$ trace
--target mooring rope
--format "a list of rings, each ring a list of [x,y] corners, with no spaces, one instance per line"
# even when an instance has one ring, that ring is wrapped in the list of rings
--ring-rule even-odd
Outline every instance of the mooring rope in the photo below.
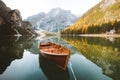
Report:
[[[78,80],[77,79],[74,72],[72,66],[72,64],[73,63],[69,62],[71,71],[73,75],[74,79],[74,80]]]

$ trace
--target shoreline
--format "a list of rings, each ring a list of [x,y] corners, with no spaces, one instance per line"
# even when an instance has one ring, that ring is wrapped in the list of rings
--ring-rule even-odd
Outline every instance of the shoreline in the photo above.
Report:
[[[77,36],[88,37],[120,37],[120,34],[108,34],[110,35],[106,34],[81,34]]]

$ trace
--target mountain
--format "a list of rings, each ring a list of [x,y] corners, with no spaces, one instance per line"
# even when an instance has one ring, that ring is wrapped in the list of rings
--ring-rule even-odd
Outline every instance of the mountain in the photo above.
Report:
[[[43,13],[43,12],[33,16],[28,17],[27,20],[31,22],[34,27],[34,29],[42,29],[47,31],[58,32],[58,31],[63,29],[69,26],[74,23],[77,19],[77,17],[68,10],[64,10],[59,8],[55,8],[53,9],[49,12],[47,14]]]
[[[46,17],[46,13],[42,12],[41,13],[31,16],[24,20],[29,21],[30,21],[33,27],[34,26],[35,26],[39,24],[40,21]],[[34,27],[34,28],[35,28],[36,27]]]
[[[63,30],[62,33],[83,34],[88,33],[86,34],[91,33],[104,33],[109,32],[109,31],[114,29],[117,32],[115,33],[120,33],[120,25],[119,27],[120,23],[120,0],[102,0],[102,1],[89,10],[82,16],[71,26]]]
[[[29,24],[31,23],[27,21],[23,21],[22,18],[22,17],[19,10],[15,9],[13,9],[13,10],[9,7],[1,0],[0,1],[0,36],[8,35],[6,36],[10,35],[14,36],[12,35],[16,36],[29,35],[30,36],[37,35],[33,29],[31,24]]]

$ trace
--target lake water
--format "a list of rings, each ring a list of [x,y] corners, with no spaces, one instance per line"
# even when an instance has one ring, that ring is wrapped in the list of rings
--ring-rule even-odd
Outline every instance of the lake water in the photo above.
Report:
[[[0,80],[120,80],[120,38],[97,38],[79,37],[64,37],[60,38],[54,37],[52,38],[38,39],[26,36],[20,37],[14,37],[11,36],[7,37],[1,37],[0,42]],[[69,60],[66,71],[64,71],[60,69],[55,66],[51,65],[46,59],[39,54],[38,46],[41,41],[51,41],[63,45],[71,50],[71,54]]]

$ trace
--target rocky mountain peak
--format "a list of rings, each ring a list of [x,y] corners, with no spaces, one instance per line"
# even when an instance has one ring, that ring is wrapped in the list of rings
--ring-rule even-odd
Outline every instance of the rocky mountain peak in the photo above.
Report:
[[[116,2],[116,0],[104,0],[101,2],[103,2],[100,6],[101,9],[105,9]]]
[[[29,17],[27,20],[31,22],[34,26],[34,29],[42,29],[48,31],[52,31],[56,32],[63,29],[63,28],[67,27],[73,23],[77,20],[77,17],[73,14],[72,14],[70,10],[64,10],[60,8],[53,8],[55,9],[51,9],[50,12],[47,13],[44,17],[40,18],[38,18],[39,15]],[[35,23],[36,18],[37,20]]]
[[[30,23],[28,22],[26,22],[22,21],[22,18],[19,10],[16,9],[12,10],[8,7],[6,5],[2,0],[0,0],[0,35],[31,35],[36,34],[33,30],[28,27],[30,27]]]

